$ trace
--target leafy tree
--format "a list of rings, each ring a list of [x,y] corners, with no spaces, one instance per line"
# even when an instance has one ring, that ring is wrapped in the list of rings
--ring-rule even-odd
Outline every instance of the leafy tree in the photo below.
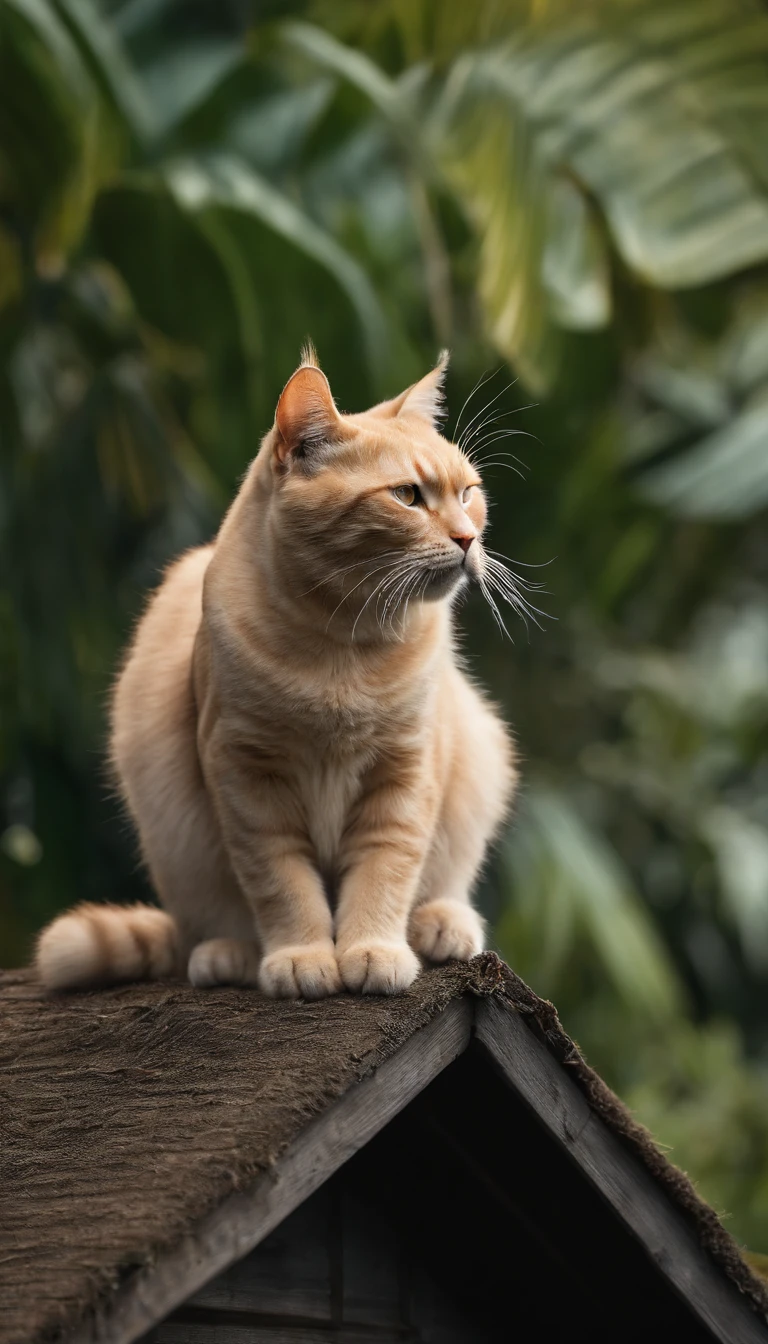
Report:
[[[540,627],[509,623],[515,647],[501,641],[489,610],[472,601],[463,613],[468,652],[517,727],[524,763],[520,808],[482,893],[502,951],[539,991],[553,996],[584,1046],[752,1243],[768,1246],[765,975],[768,962],[768,552],[765,529],[768,476],[768,14],[752,0],[508,0],[471,6],[444,0],[264,6],[257,22],[243,4],[142,0],[5,0],[0,16],[0,886],[3,961],[23,961],[35,928],[74,899],[144,895],[130,839],[105,786],[100,758],[109,675],[145,593],[172,554],[210,535],[263,431],[304,336],[312,333],[341,405],[353,411],[411,381],[447,342],[455,353],[448,392],[461,432],[479,453],[494,501],[492,546],[516,557],[521,579],[544,582]]]

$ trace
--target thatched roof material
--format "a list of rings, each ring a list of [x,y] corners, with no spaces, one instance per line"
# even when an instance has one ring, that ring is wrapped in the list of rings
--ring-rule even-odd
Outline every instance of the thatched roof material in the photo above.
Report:
[[[425,971],[408,994],[392,999],[341,996],[316,1003],[271,1001],[254,992],[233,989],[197,990],[185,984],[144,984],[63,997],[49,998],[28,972],[0,975],[0,1342],[26,1344],[57,1338],[106,1300],[132,1272],[172,1245],[228,1196],[274,1165],[306,1125],[461,995],[489,996],[523,1016],[614,1133],[632,1149],[693,1225],[699,1240],[760,1314],[768,1313],[768,1295],[741,1258],[738,1247],[683,1174],[674,1168],[585,1062],[560,1025],[553,1007],[540,999],[491,953],[469,964]]]

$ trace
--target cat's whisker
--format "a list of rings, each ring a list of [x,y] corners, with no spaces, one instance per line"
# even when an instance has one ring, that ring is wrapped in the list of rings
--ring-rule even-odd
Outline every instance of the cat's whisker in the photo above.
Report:
[[[462,436],[462,442],[456,445],[465,453],[471,450],[471,446],[488,427],[494,425],[508,417],[535,407],[535,402],[531,404],[501,411],[492,416],[486,416],[469,435],[466,430]],[[509,429],[510,434],[517,433],[524,434],[528,431]],[[508,387],[513,385],[509,383]]]
[[[404,586],[403,601],[400,641],[404,643],[408,608],[410,601],[416,590],[419,580],[423,578],[423,587],[424,589],[429,578],[429,570],[423,573],[420,567],[415,566],[406,577],[406,582]],[[397,603],[393,608],[390,625],[394,634],[394,617],[401,599],[398,596]]]
[[[320,587],[331,582],[336,578],[362,565],[385,559],[392,556],[396,556],[402,553],[398,550],[391,550],[375,556],[370,556],[336,570],[321,579],[311,588],[300,594],[299,597],[304,597],[309,595]]]
[[[357,625],[371,600],[379,593],[386,584],[397,579],[402,571],[399,567],[394,574],[385,575],[366,600],[357,615],[353,624],[351,636],[351,642],[354,642],[354,638]],[[411,563],[406,559],[401,563],[406,564]]]
[[[388,596],[385,603],[381,626],[382,634],[388,613],[391,607],[390,627],[394,634],[394,620],[401,598],[401,593],[405,590],[412,576],[420,571],[416,561],[413,561],[399,577],[400,581],[393,585],[392,591]]]
[[[496,426],[514,412],[508,410],[504,410],[492,416],[486,417],[477,427],[469,437],[464,442],[462,449],[466,454],[472,452],[481,436],[487,431],[490,433],[495,432],[492,427]],[[522,432],[509,429],[508,433]]]
[[[453,441],[457,443],[457,438],[463,414],[473,396],[499,372],[501,368],[498,368],[481,375],[466,398],[463,404],[456,421],[453,432]]]
[[[410,563],[398,569],[393,575],[388,576],[386,581],[379,586],[376,607],[376,615],[379,628],[383,634],[385,620],[390,601],[404,573],[410,569]],[[383,597],[384,607],[381,616],[379,616],[379,607]]]
[[[506,584],[501,576],[488,572],[485,577],[489,586],[501,596],[525,619],[528,613],[525,601],[516,589],[511,584]]]
[[[490,460],[476,465],[480,465],[485,468],[489,468],[502,467],[512,471],[525,481],[525,477],[520,469],[512,464],[503,462],[498,460]]]
[[[511,578],[514,583],[527,591],[533,592],[538,591],[547,592],[543,583],[529,580],[515,572],[510,566],[509,562],[502,563],[501,559],[497,559],[486,551],[486,566],[492,571],[501,572]]]
[[[325,632],[327,633],[332,620],[342,606],[362,584],[371,578],[383,568],[389,568],[398,562],[394,561],[387,564],[378,566],[371,571],[367,572],[359,582],[352,587],[341,599],[331,614],[325,628]]]
[[[457,441],[457,446],[461,449],[470,434],[472,427],[498,400],[503,395],[511,389],[515,384],[516,380],[512,379],[492,398],[476,414],[468,424],[462,434],[461,439]],[[481,421],[481,425],[487,422]]]
[[[488,567],[484,577],[489,586],[495,589],[518,613],[526,625],[529,618],[539,629],[543,629],[536,615],[548,620],[548,614],[535,606],[527,599],[517,586],[513,575],[499,567],[498,571]]]
[[[484,465],[494,448],[494,444],[498,444],[505,438],[510,438],[521,433],[526,438],[535,438],[535,434],[528,434],[522,429],[503,429],[480,442],[472,452],[467,454],[469,465],[479,468]],[[529,465],[513,453],[509,453],[502,449],[495,449],[495,456],[512,457],[526,473],[529,469]]]
[[[492,434],[480,442],[466,458],[473,466],[482,462],[495,443],[509,437],[522,435],[528,437],[533,437],[525,431],[500,430]],[[528,471],[528,465],[511,453],[501,450],[507,456],[514,457],[524,469]],[[482,456],[478,456],[481,449],[484,450]]]
[[[464,456],[470,461],[474,460],[479,449],[493,441],[497,434],[499,438],[533,438],[538,445],[542,443],[537,434],[532,434],[526,429],[513,429],[509,426],[499,427],[499,422],[509,415],[515,415],[517,411],[503,411],[498,415],[485,419],[477,428],[463,447]],[[530,410],[528,406],[520,406],[517,410]]]
[[[430,571],[427,569],[422,575],[419,571],[414,574],[410,588],[406,593],[402,619],[403,627],[403,633],[402,638],[404,641],[405,635],[405,628],[410,601],[415,596],[418,601],[422,599],[428,585],[430,578]],[[419,581],[421,577],[421,584],[419,587]]]
[[[486,566],[489,572],[497,575],[517,589],[518,587],[527,591],[536,591],[543,590],[543,584],[528,580],[516,574],[509,566],[490,556],[486,555]]]
[[[494,618],[501,633],[514,642],[505,624],[485,578],[480,578],[479,583],[482,592],[492,611]]]
[[[521,619],[526,628],[526,632],[529,632],[529,619],[541,629],[542,628],[531,612],[527,605],[520,602],[513,593],[491,579],[489,585],[500,597],[507,602]]]
[[[515,566],[525,568],[542,568],[547,567],[552,564],[557,557],[553,557],[549,560],[545,562],[533,563],[516,560],[512,560],[511,558],[484,545],[484,550],[487,557],[494,557],[508,566]]]

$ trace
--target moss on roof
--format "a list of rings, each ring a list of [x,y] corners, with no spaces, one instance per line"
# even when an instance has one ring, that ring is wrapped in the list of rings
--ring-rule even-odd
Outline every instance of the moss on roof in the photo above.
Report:
[[[562,1030],[553,1006],[541,1000],[493,954],[484,954],[468,965],[425,970],[407,995],[393,999],[341,996],[315,1003],[274,1001],[241,989],[196,990],[184,983],[143,984],[53,998],[43,991],[30,972],[0,974],[0,1302],[1,1344],[27,1344],[60,1337],[109,1296],[131,1271],[173,1245],[231,1192],[245,1187],[276,1162],[309,1121],[390,1056],[459,995],[492,995],[525,1017],[611,1129],[625,1141],[693,1223],[699,1239],[760,1313],[768,1312],[768,1295],[715,1215],[591,1069]]]

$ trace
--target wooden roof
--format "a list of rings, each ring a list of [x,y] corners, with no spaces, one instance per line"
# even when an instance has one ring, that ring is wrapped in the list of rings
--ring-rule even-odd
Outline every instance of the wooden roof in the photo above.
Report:
[[[144,984],[57,998],[46,996],[29,972],[0,974],[0,1344],[31,1344],[54,1339],[129,1344],[218,1272],[248,1252],[474,1041],[566,1150],[713,1335],[730,1344],[768,1339],[768,1295],[713,1212],[585,1062],[552,1009],[491,953],[469,964],[425,971],[408,994],[394,999],[341,996],[315,1003],[270,1001],[253,992],[231,989],[198,991],[183,983]]]

